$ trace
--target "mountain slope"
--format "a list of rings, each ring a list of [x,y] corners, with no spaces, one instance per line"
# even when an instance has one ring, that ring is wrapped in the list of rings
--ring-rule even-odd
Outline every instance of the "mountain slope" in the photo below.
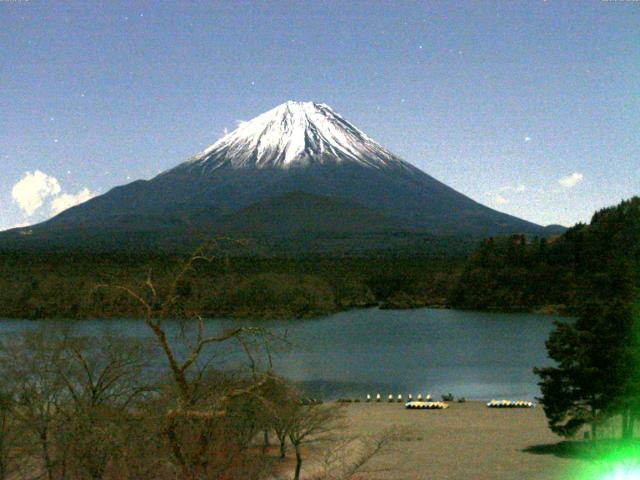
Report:
[[[32,228],[37,236],[68,236],[79,230],[132,231],[165,230],[167,235],[184,236],[199,230],[204,235],[227,227],[247,231],[241,220],[260,226],[263,231],[284,231],[279,227],[270,228],[269,222],[289,223],[289,230],[301,230],[294,224],[304,209],[309,209],[304,220],[308,231],[322,229],[309,224],[315,216],[312,205],[302,197],[299,205],[286,196],[294,193],[334,199],[352,212],[343,219],[341,228],[352,231],[378,231],[381,224],[402,230],[417,231],[433,235],[467,235],[480,236],[516,233],[546,235],[543,227],[483,206],[433,178],[390,152],[323,104],[287,102],[241,125],[196,156],[150,180],[140,180],[114,189]],[[270,204],[275,197],[282,200]],[[232,217],[243,210],[241,217]]]
[[[313,234],[355,234],[363,232],[373,233],[382,232],[396,232],[402,230],[402,222],[365,207],[336,198],[299,192],[293,192],[277,197],[269,198],[251,205],[239,211],[225,215],[213,223],[212,227],[220,232],[250,235],[275,235],[279,236]],[[192,221],[196,224],[202,224],[196,216]]]

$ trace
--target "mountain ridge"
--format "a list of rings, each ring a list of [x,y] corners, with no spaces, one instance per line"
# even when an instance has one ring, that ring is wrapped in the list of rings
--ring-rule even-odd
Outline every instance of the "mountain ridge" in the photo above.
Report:
[[[312,210],[327,199],[336,210],[335,231],[374,232],[381,224],[393,225],[396,230],[443,236],[461,235],[477,237],[515,234],[546,236],[557,231],[489,208],[458,192],[390,152],[324,104],[308,102],[287,102],[244,123],[200,153],[149,180],[139,180],[118,187],[30,228],[38,238],[67,238],[73,240],[74,232],[96,230],[108,235],[107,226],[118,232],[130,231],[133,237],[155,234],[169,236],[176,242],[181,238],[212,235],[221,227],[220,218],[242,212],[254,205],[253,212],[261,211],[262,219],[252,215],[240,216],[248,223],[243,227],[236,218],[228,222],[237,231],[251,231],[251,223],[260,224],[269,232],[269,222],[288,223],[294,231],[294,218],[302,218],[299,206],[291,202],[275,202],[279,211],[264,209],[271,199],[285,198],[293,192],[301,192],[317,200],[305,203]],[[19,231],[10,231],[0,235],[0,243],[10,235],[12,244],[20,243]],[[328,227],[331,223],[318,211],[317,217]],[[188,219],[198,217],[200,222],[195,224]],[[141,234],[140,225],[148,227]]]

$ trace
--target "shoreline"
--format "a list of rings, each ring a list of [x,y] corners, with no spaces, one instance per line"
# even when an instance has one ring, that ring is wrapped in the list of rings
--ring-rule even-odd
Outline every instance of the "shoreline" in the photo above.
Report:
[[[243,310],[222,312],[202,317],[207,320],[229,320],[284,321],[312,320],[343,313],[361,310],[371,310],[400,311],[425,309],[440,310],[454,310],[468,312],[518,314],[531,314],[549,316],[559,316],[569,318],[573,315],[567,308],[557,309],[552,306],[539,306],[528,308],[517,307],[509,308],[470,308],[440,304],[424,304],[402,307],[390,307],[385,303],[381,302],[377,304],[361,305],[348,308],[309,312],[304,315],[289,315],[279,312],[272,312],[252,313]],[[144,316],[104,316],[100,317],[78,316],[72,317],[64,316],[51,316],[42,318],[9,316],[0,314],[0,322],[4,320],[19,321],[75,321],[79,322],[86,321],[109,321],[126,319],[131,320],[144,320]]]

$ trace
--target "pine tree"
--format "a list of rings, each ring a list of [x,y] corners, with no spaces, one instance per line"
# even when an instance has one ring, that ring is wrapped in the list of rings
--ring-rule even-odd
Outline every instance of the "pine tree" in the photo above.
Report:
[[[542,404],[553,432],[566,436],[574,435],[583,425],[590,424],[594,439],[597,434],[597,426],[600,421],[618,414],[622,420],[622,435],[627,438],[633,435],[634,423],[640,411],[640,341],[638,307],[640,276],[640,198],[635,198],[616,207],[596,212],[590,226],[581,232],[581,255],[575,268],[580,277],[578,319],[574,322],[560,322],[551,334],[546,344],[549,355],[556,363],[555,367],[539,368],[534,370],[541,378]]]

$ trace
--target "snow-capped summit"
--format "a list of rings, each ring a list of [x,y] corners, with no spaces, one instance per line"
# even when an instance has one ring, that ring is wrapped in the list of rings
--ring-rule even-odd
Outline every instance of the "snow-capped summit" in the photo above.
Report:
[[[33,226],[33,235],[7,234],[8,242],[42,241],[50,247],[56,241],[65,246],[70,241],[100,242],[110,248],[147,242],[165,249],[169,246],[194,247],[198,240],[217,234],[262,238],[310,238],[309,248],[315,252],[320,238],[333,238],[350,252],[368,248],[390,248],[388,242],[403,242],[414,235],[485,236],[524,233],[542,236],[546,233],[543,227],[483,206],[394,155],[324,104],[308,102],[287,102],[246,122],[198,155],[149,180],[139,180],[119,187],[63,212],[45,223]],[[351,244],[342,235],[355,235]]]
[[[191,159],[188,163],[201,165],[204,170],[212,170],[226,164],[235,167],[251,167],[260,168],[273,167],[286,169],[295,166],[301,166],[313,163],[329,163],[352,162],[375,168],[406,165],[405,163],[331,109],[328,105],[320,103],[288,101],[248,121],[241,123],[237,128]]]

